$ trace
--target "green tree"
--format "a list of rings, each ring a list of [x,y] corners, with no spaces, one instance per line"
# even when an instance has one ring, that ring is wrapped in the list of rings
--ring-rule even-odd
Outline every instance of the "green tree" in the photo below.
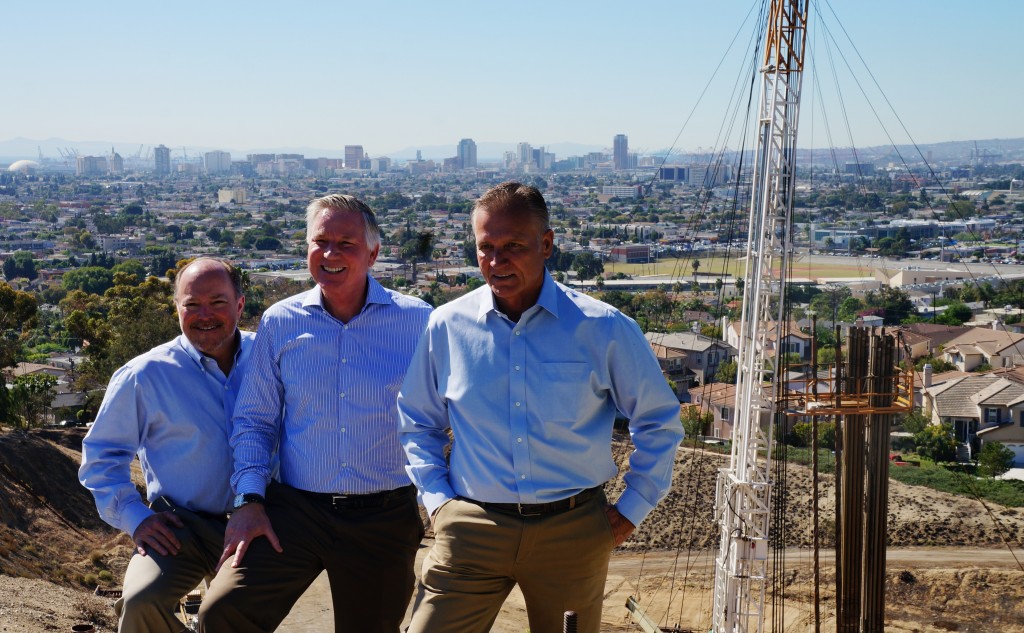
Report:
[[[128,259],[115,265],[110,271],[115,274],[119,272],[129,274],[135,279],[135,283],[141,283],[146,277],[146,268],[138,259]]]
[[[902,427],[905,432],[916,434],[919,433],[929,426],[931,422],[930,418],[924,414],[920,408],[916,408],[911,411],[902,415],[898,422]]]
[[[931,424],[916,434],[914,438],[918,454],[927,457],[937,463],[954,461],[956,457],[957,443],[953,433],[952,424],[944,423],[940,425]]]
[[[978,472],[985,477],[995,478],[1007,472],[1014,465],[1015,459],[1015,453],[1000,442],[986,442],[978,455]]]
[[[41,426],[53,397],[52,389],[57,385],[57,380],[54,376],[43,373],[34,373],[16,377],[10,395],[12,409],[20,417],[23,428],[31,428]]]
[[[577,274],[577,279],[581,282],[594,277],[604,272],[604,267],[600,259],[591,252],[587,251],[582,253],[577,254],[572,264],[572,268]]]
[[[699,436],[704,435],[707,428],[713,421],[713,415],[709,412],[701,413],[699,406],[689,406],[682,410],[680,414],[680,420],[683,426],[685,437],[689,439],[695,446]]]
[[[67,290],[81,290],[87,293],[100,295],[113,285],[113,271],[99,266],[87,266],[63,273],[62,286]]]
[[[721,363],[718,367],[714,379],[717,382],[734,384],[736,382],[738,367],[736,360],[732,360]]]
[[[941,324],[955,326],[959,326],[973,318],[973,313],[971,309],[963,303],[958,302],[954,302],[947,305],[946,309],[939,315],[935,318],[935,322]]]
[[[5,277],[9,281],[18,278],[25,278],[31,281],[37,278],[38,274],[36,268],[36,263],[32,253],[28,251],[17,251],[10,257],[4,260],[3,269]]]

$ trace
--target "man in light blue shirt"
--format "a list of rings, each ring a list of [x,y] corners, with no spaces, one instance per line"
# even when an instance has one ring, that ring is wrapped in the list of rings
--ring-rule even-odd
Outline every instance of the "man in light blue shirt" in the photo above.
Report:
[[[93,426],[83,441],[83,461],[80,471],[80,482],[93,493],[102,519],[133,537],[137,550],[125,573],[123,599],[117,606],[120,632],[181,632],[184,626],[172,614],[180,598],[214,572],[222,547],[227,512],[231,507],[230,417],[254,334],[236,329],[244,304],[239,271],[222,261],[203,258],[186,265],[175,278],[175,299],[182,335],[132,360],[113,374]],[[137,454],[143,470],[149,506],[139,495],[131,479],[130,466]]]
[[[609,555],[649,513],[670,487],[675,451],[682,438],[678,401],[665,381],[653,353],[636,323],[610,306],[553,282],[544,267],[554,241],[543,196],[535,188],[509,181],[487,192],[476,204],[472,216],[479,266],[487,285],[434,311],[399,395],[400,435],[410,463],[408,470],[431,517],[436,539],[421,574],[422,597],[415,610],[409,633],[469,633],[489,631],[506,596],[517,583],[524,594],[532,633],[561,632],[563,612],[577,611],[580,631],[598,632]],[[612,427],[618,413],[627,418],[634,447],[624,491],[613,506],[607,504],[601,487],[618,472],[611,453]],[[453,433],[449,460],[445,456],[449,428]]]
[[[254,346],[252,368],[239,395],[233,422],[235,510],[226,532],[222,566],[200,610],[200,628],[211,633],[273,631],[312,581],[325,569],[331,582],[336,631],[397,633],[414,586],[413,564],[423,532],[414,488],[404,469],[405,457],[397,437],[396,396],[431,309],[425,302],[385,289],[368,274],[380,249],[379,229],[372,210],[352,196],[332,195],[312,201],[307,210],[308,265],[317,287],[273,305],[263,316]],[[275,448],[280,454],[280,482],[272,482],[270,465]]]

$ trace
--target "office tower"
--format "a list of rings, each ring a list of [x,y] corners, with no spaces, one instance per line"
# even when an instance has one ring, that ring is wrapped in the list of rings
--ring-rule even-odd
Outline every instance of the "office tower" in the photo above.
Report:
[[[360,169],[360,163],[364,157],[363,145],[347,145],[344,147],[345,157],[345,169]]]
[[[477,164],[477,148],[476,143],[471,139],[467,138],[461,140],[458,145],[457,154],[459,166],[460,169],[469,169],[476,168]]]
[[[157,176],[166,176],[171,174],[170,149],[162,144],[155,148],[154,149],[154,160],[155,166],[154,171]]]
[[[531,145],[525,142],[521,142],[517,144],[517,159],[520,169],[524,169],[528,165],[533,164],[533,151]]]
[[[623,134],[619,134],[614,137],[613,144],[613,161],[615,170],[622,170],[629,169],[628,138]]]
[[[108,158],[108,172],[112,175],[119,175],[124,173],[124,162],[122,157],[112,147],[111,152]]]
[[[76,175],[87,177],[105,175],[108,170],[108,165],[106,157],[86,156],[76,156]]]
[[[211,175],[229,173],[231,169],[231,156],[229,152],[221,151],[212,151],[204,153],[204,164],[206,173]]]

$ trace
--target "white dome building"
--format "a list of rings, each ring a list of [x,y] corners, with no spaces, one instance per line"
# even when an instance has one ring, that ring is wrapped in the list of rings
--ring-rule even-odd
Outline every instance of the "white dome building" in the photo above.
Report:
[[[25,174],[33,173],[40,167],[38,162],[30,160],[20,160],[15,162],[8,167],[8,172],[17,172]]]

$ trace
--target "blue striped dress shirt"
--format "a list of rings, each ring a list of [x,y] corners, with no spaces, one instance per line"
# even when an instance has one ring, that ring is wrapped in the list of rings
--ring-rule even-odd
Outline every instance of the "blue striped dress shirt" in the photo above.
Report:
[[[83,441],[83,462],[79,472],[80,482],[93,493],[101,518],[130,535],[154,512],[144,503],[131,479],[131,462],[138,454],[150,502],[164,495],[182,508],[214,513],[224,512],[231,508],[232,494],[229,482],[231,474],[230,421],[236,398],[250,355],[254,333],[242,332],[233,367],[228,376],[223,374],[214,359],[202,354],[182,335],[133,359],[113,373],[95,422]]]
[[[498,310],[487,286],[435,310],[413,359],[399,397],[400,435],[410,463],[409,472],[429,513],[456,495],[486,502],[542,503],[560,500],[609,480],[617,471],[611,452],[612,427],[617,413],[627,418],[634,447],[625,489],[615,506],[637,526],[670,488],[675,452],[683,436],[679,402],[666,382],[650,346],[635,322],[612,307],[545,278],[538,302],[513,323]],[[443,452],[449,426],[455,434],[448,467]]]
[[[396,397],[415,347],[424,330],[431,308],[426,302],[386,289],[369,276],[367,298],[362,311],[345,324],[326,311],[319,286],[282,301],[267,309],[257,331],[251,364],[234,411],[232,441],[235,469],[231,482],[237,493],[264,493],[272,475],[271,462],[275,449],[280,453],[280,482],[306,491],[347,494],[365,494],[398,488],[411,483],[404,469],[405,457],[397,438]]]

